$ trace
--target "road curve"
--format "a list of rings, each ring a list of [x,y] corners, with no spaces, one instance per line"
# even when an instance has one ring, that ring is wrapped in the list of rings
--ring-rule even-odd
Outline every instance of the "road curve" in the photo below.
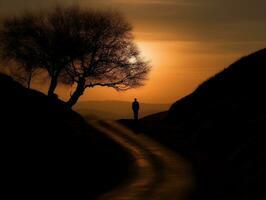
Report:
[[[114,121],[89,121],[89,124],[99,131],[106,135],[122,146],[131,154],[134,159],[134,164],[132,172],[129,179],[124,183],[112,191],[109,192],[100,196],[98,200],[186,200],[193,185],[193,179],[191,167],[182,157],[164,147],[153,140],[142,134],[136,134],[124,126]]]

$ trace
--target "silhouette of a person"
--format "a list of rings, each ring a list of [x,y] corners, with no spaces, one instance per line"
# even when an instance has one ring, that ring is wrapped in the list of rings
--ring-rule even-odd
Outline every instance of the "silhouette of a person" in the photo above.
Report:
[[[138,121],[139,106],[139,103],[135,97],[133,104],[132,102],[132,108],[134,115],[134,121]]]

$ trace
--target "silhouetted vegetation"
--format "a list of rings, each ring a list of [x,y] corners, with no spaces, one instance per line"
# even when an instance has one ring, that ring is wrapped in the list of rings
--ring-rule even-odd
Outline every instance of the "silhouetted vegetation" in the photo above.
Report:
[[[7,62],[14,62],[23,68],[21,76],[27,80],[28,87],[35,69],[45,69],[49,75],[51,80],[48,92],[49,97],[53,95],[59,81],[69,84],[75,84],[75,90],[67,103],[71,107],[75,104],[86,88],[101,86],[111,87],[121,91],[141,86],[150,68],[147,62],[143,61],[138,50],[133,41],[132,28],[122,15],[117,12],[86,10],[75,7],[64,8],[58,7],[50,12],[36,13],[29,12],[23,15],[6,19],[0,32],[1,50],[1,59]]]
[[[137,128],[155,138],[175,150],[182,153],[193,162],[198,176],[199,190],[195,195],[195,199],[219,199],[223,200],[232,199],[265,199],[266,195],[264,187],[264,182],[266,178],[266,150],[265,146],[266,120],[266,81],[265,77],[266,71],[266,48],[242,58],[202,84],[191,94],[173,104],[169,111],[141,119]],[[134,127],[128,120],[123,122],[134,128]]]
[[[86,88],[101,86],[111,87],[120,91],[141,86],[146,78],[150,68],[149,64],[142,59],[138,50],[133,41],[132,30],[131,26],[120,13],[111,11],[84,10],[77,7],[58,7],[49,11],[35,13],[29,12],[18,16],[6,18],[1,25],[0,34],[0,59],[5,69],[19,84],[8,76],[0,74],[0,87],[1,95],[0,102],[2,139],[4,152],[2,171],[5,175],[1,178],[5,184],[4,190],[10,198],[22,198],[35,199],[43,198],[90,199],[104,192],[118,184],[126,175],[130,159],[123,149],[88,126],[81,116],[69,109],[75,104]],[[75,90],[72,94],[68,102],[62,102],[55,93],[58,83],[62,83],[75,86]],[[50,83],[47,96],[39,92],[29,89],[33,79],[38,81],[49,75]]]
[[[20,83],[25,87],[29,89],[30,89],[33,81],[41,83],[46,81],[47,80],[47,76],[44,74],[42,69],[37,68],[33,67],[29,67],[26,65],[13,64],[9,63],[8,71],[7,74],[8,74],[16,81]]]
[[[149,66],[140,56],[140,54],[137,48],[133,42],[133,37],[131,32],[132,28],[124,18],[123,16],[118,13],[106,12],[94,12],[78,17],[74,23],[79,27],[74,33],[74,38],[77,38],[77,54],[68,67],[67,72],[72,81],[76,83],[76,89],[67,103],[71,106],[75,104],[86,88],[91,88],[97,86],[111,87],[120,91],[141,86],[143,83],[149,70]],[[87,38],[84,40],[84,34]]]

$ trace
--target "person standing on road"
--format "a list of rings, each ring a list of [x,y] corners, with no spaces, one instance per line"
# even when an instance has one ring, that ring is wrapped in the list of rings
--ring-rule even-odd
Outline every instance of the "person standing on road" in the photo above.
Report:
[[[133,104],[132,102],[132,108],[134,115],[134,121],[138,121],[139,106],[139,103],[135,97]]]

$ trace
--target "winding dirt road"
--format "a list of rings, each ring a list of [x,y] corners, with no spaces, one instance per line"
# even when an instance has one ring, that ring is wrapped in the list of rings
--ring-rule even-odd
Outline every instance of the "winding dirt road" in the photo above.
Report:
[[[191,167],[182,157],[164,147],[153,140],[141,134],[137,135],[123,125],[113,121],[89,121],[90,125],[124,147],[126,151],[130,153],[134,159],[134,164],[132,172],[127,181],[112,191],[101,196],[98,200],[186,200],[193,185],[193,179]]]

